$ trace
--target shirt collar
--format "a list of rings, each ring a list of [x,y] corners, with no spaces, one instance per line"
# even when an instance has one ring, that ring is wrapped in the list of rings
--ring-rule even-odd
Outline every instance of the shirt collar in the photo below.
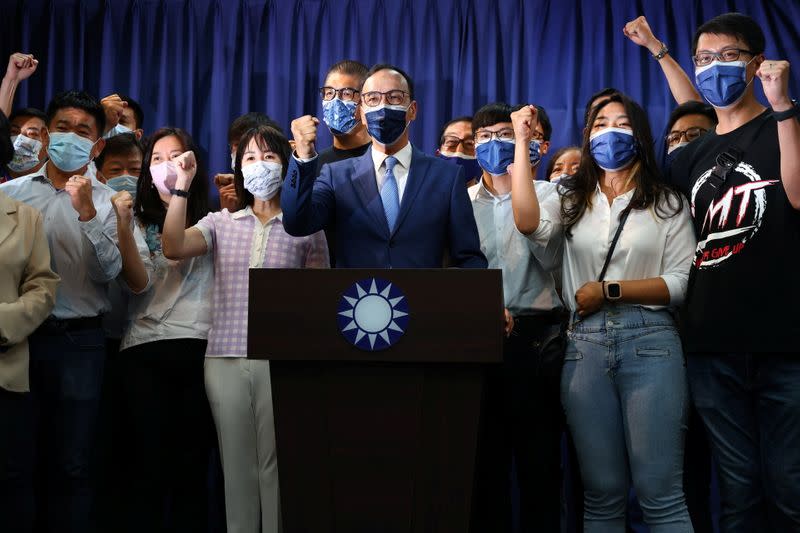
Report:
[[[49,184],[53,186],[52,182],[47,174],[47,170],[49,161],[40,167],[40,169],[33,173],[27,175],[22,177],[29,177],[34,180],[35,180]],[[90,179],[93,188],[104,187],[108,187],[98,180],[95,176],[89,175],[91,173],[87,172],[83,176]]]
[[[629,202],[637,188],[635,187],[625,193],[618,196],[613,199],[612,202],[618,199],[625,199]],[[596,196],[600,196],[603,200],[607,201],[607,197],[605,195],[602,191],[598,182],[596,186]]]
[[[483,177],[481,177],[479,181],[475,186],[476,188],[476,197],[477,197],[494,201],[501,201],[509,199],[511,196],[511,192],[501,195],[496,195],[490,192],[486,187],[484,183]]]
[[[393,155],[401,166],[407,170],[411,168],[410,167],[413,151],[411,143],[409,141],[402,149]],[[370,149],[372,158],[376,172],[380,169],[388,155],[378,151],[371,147]]]
[[[241,219],[245,217],[251,216],[257,219],[257,218],[251,206],[249,205],[245,208],[232,213],[231,218],[235,220]],[[283,215],[281,211],[274,217],[270,219],[267,223],[271,222],[276,219],[282,223],[282,217]]]

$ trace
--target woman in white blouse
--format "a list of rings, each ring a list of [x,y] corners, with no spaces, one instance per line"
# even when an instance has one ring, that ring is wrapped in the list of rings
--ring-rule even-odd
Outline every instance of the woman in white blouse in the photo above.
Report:
[[[517,229],[542,245],[563,237],[563,295],[572,315],[561,385],[562,402],[575,444],[585,488],[585,532],[624,532],[629,478],[633,483],[648,525],[653,533],[692,532],[682,487],[683,446],[689,397],[681,344],[670,310],[681,303],[685,295],[695,242],[686,200],[662,183],[653,151],[653,140],[645,111],[624,95],[614,95],[599,103],[592,111],[584,137],[580,167],[575,176],[562,182],[559,197],[539,205],[529,172],[527,143],[517,143],[512,201]],[[528,106],[511,115],[517,138],[529,139],[537,120],[534,106]],[[598,280],[621,221],[623,226],[602,282]]]
[[[123,275],[129,287],[146,288],[130,298],[129,317],[120,348],[125,400],[131,416],[133,441],[132,493],[136,495],[129,519],[133,531],[160,531],[164,528],[169,500],[170,531],[198,531],[206,529],[206,480],[212,423],[203,377],[207,339],[211,323],[211,296],[214,269],[211,254],[178,260],[168,259],[163,253],[161,241],[165,218],[177,177],[176,160],[184,152],[197,149],[190,136],[179,128],[161,128],[152,135],[145,152],[135,200],[125,190],[111,197],[117,216],[119,246],[123,262]],[[185,225],[191,226],[209,212],[207,176],[200,165],[197,178],[189,190]],[[137,224],[147,244],[147,251],[138,252],[133,235],[133,225]]]

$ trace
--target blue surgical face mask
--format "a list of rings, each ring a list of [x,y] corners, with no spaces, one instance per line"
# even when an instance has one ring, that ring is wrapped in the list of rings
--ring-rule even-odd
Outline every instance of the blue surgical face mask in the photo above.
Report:
[[[695,68],[695,81],[700,93],[711,105],[717,108],[727,108],[737,103],[744,95],[749,83],[746,78],[746,68],[749,62],[740,61],[726,62],[714,61],[708,65]]]
[[[401,105],[386,105],[382,104],[365,112],[368,132],[375,142],[385,146],[389,146],[393,144],[402,136],[406,129],[408,124],[406,117],[408,108]]]
[[[27,137],[21,134],[20,135],[12,136],[11,139],[14,149],[14,155],[12,159],[8,164],[8,168],[14,172],[19,173],[27,171],[33,168],[40,162],[39,155],[42,145],[41,141]]]
[[[477,159],[481,167],[490,174],[494,176],[500,176],[507,174],[507,167],[514,162],[515,146],[514,141],[505,141],[498,139],[494,139],[477,145],[476,150]]]
[[[470,156],[457,152],[440,152],[438,156],[439,158],[460,166],[464,169],[465,176],[465,181],[469,182],[473,179],[478,179],[482,173],[482,169],[475,156]]]
[[[113,137],[117,135],[129,133],[133,133],[133,130],[119,123],[116,125],[104,135],[105,140],[106,139]]]
[[[351,132],[357,127],[358,123],[356,116],[357,103],[353,101],[344,101],[338,98],[322,102],[323,112],[323,119],[333,135],[345,135]]]
[[[131,175],[121,175],[107,180],[106,185],[118,192],[125,191],[129,192],[135,199],[136,195],[138,179]]]
[[[49,134],[49,141],[47,151],[48,156],[51,162],[59,169],[64,172],[70,172],[78,170],[87,165],[91,159],[91,152],[95,143],[72,132],[54,132]]]
[[[591,135],[590,140],[590,151],[596,163],[603,169],[607,171],[616,171],[625,168],[631,164],[638,152],[635,139],[631,130],[613,127],[607,127]]]
[[[541,142],[537,140],[532,140],[530,143],[530,158],[531,166],[537,165],[541,160]]]

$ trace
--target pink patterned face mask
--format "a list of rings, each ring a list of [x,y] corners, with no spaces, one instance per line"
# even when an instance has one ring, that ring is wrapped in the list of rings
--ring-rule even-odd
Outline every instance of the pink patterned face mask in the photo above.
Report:
[[[175,163],[172,161],[166,161],[149,167],[153,184],[161,195],[170,196],[170,189],[176,188],[177,174]]]

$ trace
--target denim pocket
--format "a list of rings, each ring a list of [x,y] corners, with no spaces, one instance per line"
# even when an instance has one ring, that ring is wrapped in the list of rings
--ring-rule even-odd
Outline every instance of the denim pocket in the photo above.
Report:
[[[636,351],[636,355],[640,357],[666,357],[670,355],[670,351],[668,348],[658,347],[653,348],[643,347],[637,347]]]
[[[584,357],[583,356],[580,352],[574,349],[569,349],[569,347],[565,353],[564,360],[567,361],[575,361],[580,360]]]

